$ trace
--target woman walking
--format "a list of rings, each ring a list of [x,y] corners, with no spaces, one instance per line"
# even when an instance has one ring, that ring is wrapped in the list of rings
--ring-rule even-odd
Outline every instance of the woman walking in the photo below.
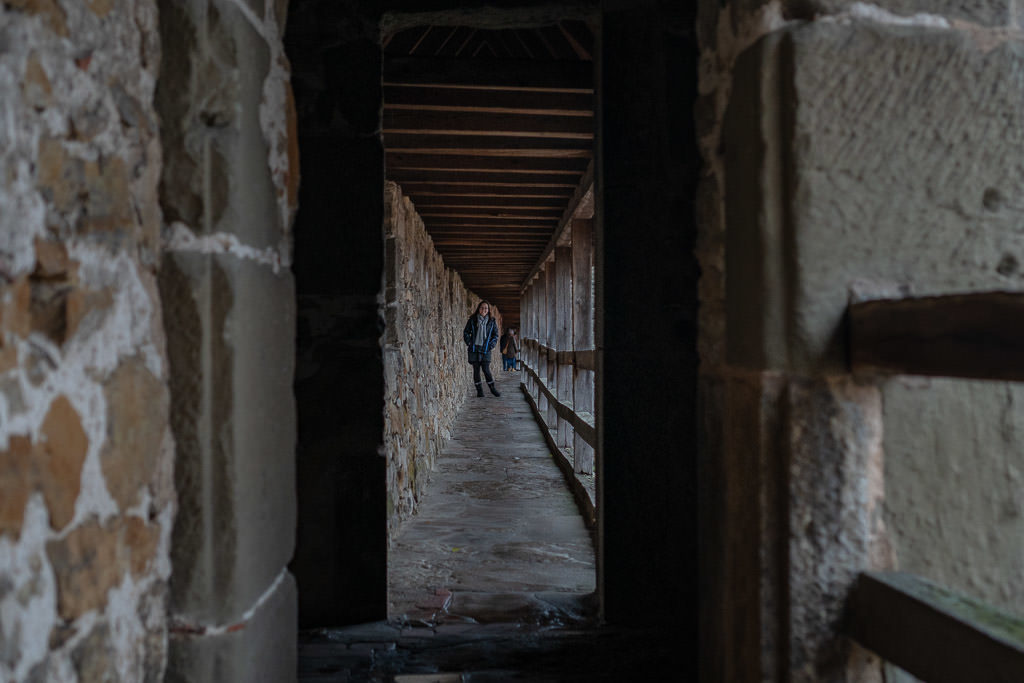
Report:
[[[516,358],[519,348],[519,343],[513,328],[507,328],[505,335],[502,336],[500,344],[503,362],[503,371],[515,371]]]
[[[481,301],[478,305],[476,312],[471,316],[464,329],[463,338],[468,348],[468,360],[474,369],[474,382],[478,397],[484,396],[480,376],[481,368],[491,391],[494,396],[500,396],[489,367],[491,350],[498,344],[498,330],[496,321],[490,314],[489,302]]]

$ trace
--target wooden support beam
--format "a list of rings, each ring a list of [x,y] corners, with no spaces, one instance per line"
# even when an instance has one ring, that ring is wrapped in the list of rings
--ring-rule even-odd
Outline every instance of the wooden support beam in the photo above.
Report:
[[[542,138],[560,138],[589,140],[593,138],[594,125],[592,119],[575,116],[539,116],[535,115],[491,113],[420,111],[385,109],[383,113],[383,131],[385,138],[390,134],[401,133],[445,134],[531,137]]]
[[[594,328],[593,267],[593,219],[573,219],[571,223],[573,299],[572,306],[573,312],[572,343],[576,351],[573,372],[573,401],[576,412],[595,413],[595,380],[596,360]],[[589,474],[594,472],[595,454],[593,444],[577,436],[574,442],[574,467],[577,472]]]
[[[562,210],[566,200],[561,197],[488,196],[444,195],[422,194],[410,192],[406,192],[406,196],[410,198],[418,209],[427,207],[446,208],[463,208],[472,207],[484,209],[506,209],[515,208],[525,210]]]
[[[849,360],[852,372],[874,372],[1017,381],[1024,381],[1024,293],[987,292],[982,293],[906,299],[866,301],[849,306]]]
[[[545,158],[581,158],[588,159],[592,157],[592,141],[585,138],[510,137],[502,135],[479,135],[423,133],[387,133],[384,138],[385,149],[390,153],[422,154],[435,155],[443,154],[506,158],[510,157]]]
[[[593,197],[594,171],[592,161],[588,167],[556,228],[553,233],[549,244],[535,266],[522,284],[523,288],[538,274],[553,251],[563,240],[563,236],[570,226],[573,218],[592,218],[594,200]],[[583,216],[584,211],[588,214]]]
[[[557,290],[555,311],[556,333],[554,342],[559,351],[571,353],[573,341],[573,292],[572,269],[573,262],[571,249],[567,247],[558,247],[555,252],[555,282]],[[572,404],[573,400],[573,361],[556,357],[555,368],[555,386],[556,394],[560,402]],[[573,446],[573,435],[571,423],[563,417],[558,424],[558,444],[567,448]]]
[[[555,225],[554,220],[535,220],[531,219],[517,220],[490,218],[466,217],[440,217],[431,219],[425,218],[424,222],[429,231],[437,230],[442,231],[446,228],[464,228],[468,227],[509,229],[525,234],[545,233],[550,235]]]
[[[558,185],[539,185],[504,183],[482,183],[470,184],[408,181],[401,183],[401,188],[406,197],[459,197],[482,198],[520,198],[557,199],[564,205],[572,195],[572,188]]]
[[[935,683],[1024,681],[1024,620],[999,611],[985,604],[954,593],[913,575],[894,572],[873,572],[861,574],[851,597],[848,633],[857,642],[920,679]]]
[[[592,93],[528,91],[500,91],[459,88],[386,85],[384,89],[384,109],[409,109],[427,111],[467,111],[495,113],[572,116],[592,117],[594,110],[594,98]]]
[[[536,221],[546,225],[553,225],[557,219],[558,209],[539,209],[508,207],[501,208],[424,206],[418,213],[426,224],[431,218],[456,218],[489,219],[512,222]]]
[[[593,93],[593,63],[580,61],[546,62],[530,60],[504,60],[500,62],[432,57],[389,57],[384,58],[383,77],[384,85],[414,85],[432,87],[449,86],[493,90],[516,90],[588,93]]]
[[[429,170],[388,166],[387,170],[387,178],[403,185],[413,182],[437,186],[455,184],[460,186],[485,188],[500,187],[514,188],[521,187],[532,187],[555,188],[561,190],[568,189],[570,196],[576,187],[574,178],[558,172],[539,171],[535,172],[524,171],[507,173],[500,169],[450,170]]]
[[[477,157],[466,155],[449,155],[386,153],[386,168],[391,169],[400,169],[442,171],[497,171],[504,175],[515,174],[534,174],[543,173],[552,176],[577,176],[584,173],[589,163],[587,159],[535,158],[501,158]]]

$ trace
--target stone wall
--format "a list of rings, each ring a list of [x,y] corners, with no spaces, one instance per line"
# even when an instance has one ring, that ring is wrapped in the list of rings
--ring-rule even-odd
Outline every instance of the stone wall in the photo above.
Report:
[[[468,396],[474,395],[471,365],[467,363],[462,331],[479,299],[465,288],[458,274],[445,267],[411,201],[403,196],[399,186],[389,181],[385,187],[385,337],[383,341],[385,383],[385,439],[388,461],[387,473],[389,537],[393,535],[401,521],[411,514],[437,457],[451,433],[456,414]]]
[[[707,480],[725,495],[707,505],[715,546],[710,571],[724,577],[714,601],[737,621],[717,620],[714,627],[721,646],[711,678],[752,680],[784,670],[792,680],[841,680],[874,676],[878,665],[837,636],[846,594],[858,570],[894,568],[910,571],[967,594],[1024,614],[1019,538],[1024,529],[1016,480],[1024,464],[1019,386],[1003,383],[909,378],[849,377],[845,372],[844,310],[849,300],[992,290],[1020,291],[1024,209],[1009,199],[1021,193],[1022,111],[1020,19],[1011,2],[875,2],[704,2],[701,9],[702,58],[698,131],[707,168],[699,197],[702,276],[702,391]]]
[[[166,605],[174,498],[172,471],[173,440],[168,425],[168,376],[156,275],[160,253],[160,216],[156,199],[161,155],[153,97],[159,62],[156,6],[145,0],[70,2],[17,0],[0,4],[0,257],[0,680],[35,681],[162,680],[166,658]]]

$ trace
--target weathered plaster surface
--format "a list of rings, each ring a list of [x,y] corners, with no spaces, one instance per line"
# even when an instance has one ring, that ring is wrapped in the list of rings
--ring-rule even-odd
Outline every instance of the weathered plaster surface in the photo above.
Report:
[[[171,476],[173,443],[167,424],[168,401],[160,303],[156,295],[155,270],[159,248],[159,212],[155,202],[161,155],[152,103],[159,56],[154,3],[10,2],[0,8],[0,389],[0,680],[159,680],[164,671],[166,647],[165,599],[174,498]]]

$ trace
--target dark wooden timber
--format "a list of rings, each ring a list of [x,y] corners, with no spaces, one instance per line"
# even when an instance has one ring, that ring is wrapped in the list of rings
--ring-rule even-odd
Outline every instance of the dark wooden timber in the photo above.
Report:
[[[450,59],[435,57],[386,57],[384,61],[384,85],[455,86],[498,90],[510,89],[540,90],[585,93],[592,93],[593,67],[591,62],[574,61],[554,62],[541,62],[529,60],[503,60],[498,69],[493,61],[482,60]]]
[[[451,111],[465,111],[593,117],[593,95],[589,93],[526,91],[499,91],[444,87],[384,86],[385,107],[389,109],[405,109]]]
[[[918,678],[934,683],[957,683],[965,681],[975,683],[1024,681],[1024,620],[1008,615],[980,602],[961,596],[913,575],[901,573],[872,572],[861,574],[851,597],[847,633],[860,644]]]
[[[867,301],[849,305],[849,361],[852,372],[871,372],[1024,381],[1024,294],[1004,292],[981,293],[905,299]]]
[[[499,135],[477,135],[434,133],[387,133],[387,150],[393,153],[434,154],[460,154],[474,156],[513,157],[545,157],[590,158],[592,143],[591,138],[526,137]]]
[[[383,114],[383,131],[386,136],[391,133],[478,134],[501,136],[521,136],[526,137],[592,139],[594,125],[592,119],[576,116],[562,116],[476,112],[391,109],[386,107]]]
[[[588,160],[583,158],[562,159],[558,158],[499,158],[477,157],[469,155],[454,155],[395,153],[389,152],[386,157],[387,169],[412,169],[446,171],[471,170],[478,171],[500,171],[506,174],[524,173],[535,174],[539,172],[561,176],[577,176],[586,170]]]

